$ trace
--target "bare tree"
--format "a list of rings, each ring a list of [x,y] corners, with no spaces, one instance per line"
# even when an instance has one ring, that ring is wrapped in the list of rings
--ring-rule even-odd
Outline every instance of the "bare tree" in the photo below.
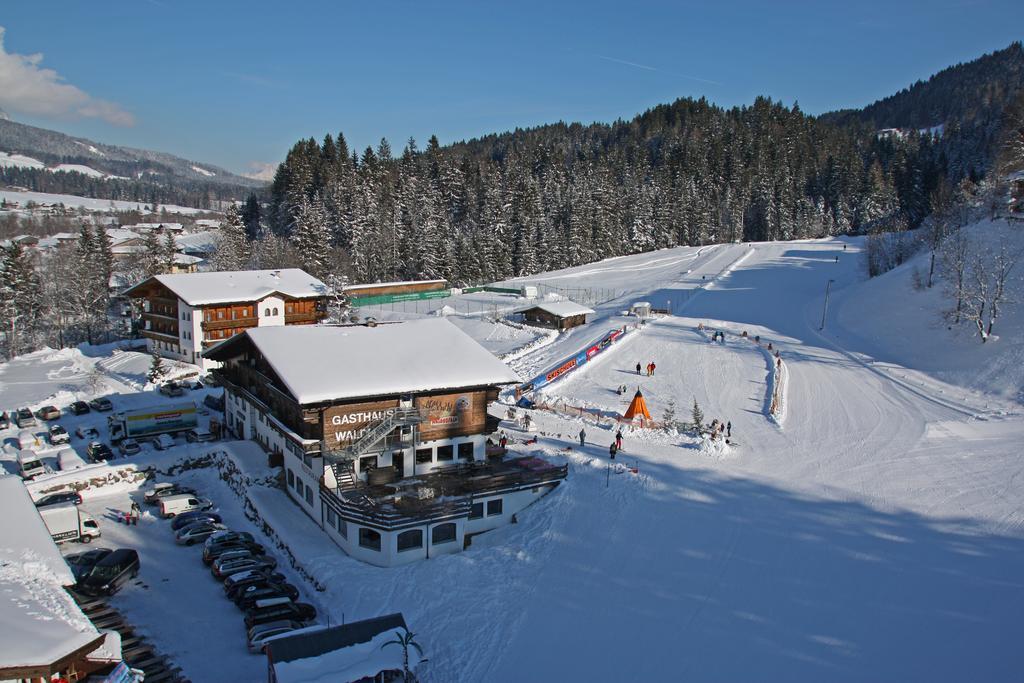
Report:
[[[950,319],[953,324],[959,324],[963,315],[965,303],[967,296],[967,279],[968,267],[971,257],[971,244],[964,230],[960,229],[951,234],[944,240],[940,249],[940,270],[945,283],[946,294],[954,301],[953,309],[946,312],[946,317]]]
[[[969,286],[966,297],[970,304],[967,310],[969,319],[975,324],[982,342],[987,342],[992,334],[995,323],[999,316],[1003,306],[1013,302],[1012,294],[1007,287],[1022,256],[1022,251],[1017,245],[1012,245],[1006,232],[993,230],[990,234],[991,241],[988,246],[976,250],[970,260],[969,269]]]

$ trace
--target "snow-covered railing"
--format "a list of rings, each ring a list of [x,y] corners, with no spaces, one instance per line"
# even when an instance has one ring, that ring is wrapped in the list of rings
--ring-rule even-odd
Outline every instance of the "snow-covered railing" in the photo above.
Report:
[[[765,411],[768,418],[780,426],[784,422],[786,403],[786,387],[788,372],[785,364],[782,360],[780,350],[774,346],[773,342],[763,340],[758,336],[749,336],[745,330],[739,334],[729,330],[735,337],[753,343],[765,358],[768,369],[766,381],[766,390]],[[697,329],[698,333],[705,339],[712,343],[718,333],[722,334],[722,342],[724,345],[724,328],[712,330],[712,337],[708,336],[709,327],[700,323]]]
[[[599,340],[585,348],[566,358],[518,387],[515,392],[517,400],[524,395],[546,386],[563,377],[568,375],[594,358],[607,350],[627,335],[632,328],[625,326],[610,331]]]

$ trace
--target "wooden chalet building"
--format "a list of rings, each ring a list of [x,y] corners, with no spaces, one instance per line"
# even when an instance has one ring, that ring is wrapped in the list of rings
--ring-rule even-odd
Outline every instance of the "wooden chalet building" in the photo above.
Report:
[[[124,296],[142,300],[142,334],[147,340],[147,348],[167,357],[198,365],[204,371],[215,366],[201,355],[203,351],[250,328],[293,325],[315,325],[326,316],[326,284],[299,269],[186,273],[153,276],[127,290]]]
[[[563,330],[586,324],[586,315],[593,314],[593,310],[570,301],[560,301],[558,302],[542,302],[518,311],[523,317],[524,323]]]
[[[216,372],[225,387],[225,426],[238,437],[257,440],[266,450],[282,454],[287,494],[351,556],[375,565],[391,566],[462,550],[466,537],[507,523],[513,515],[558,485],[567,472],[535,457],[504,461],[487,443],[500,422],[486,411],[502,386],[519,381],[514,372],[446,319],[426,319],[388,324],[251,329],[207,351],[204,356],[222,365]]]

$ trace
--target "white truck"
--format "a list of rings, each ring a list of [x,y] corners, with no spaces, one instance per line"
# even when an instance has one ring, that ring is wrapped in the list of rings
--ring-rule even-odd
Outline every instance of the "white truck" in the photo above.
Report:
[[[163,434],[172,434],[189,431],[197,426],[197,409],[193,400],[169,405],[155,406],[116,413],[108,417],[108,424],[111,442],[115,444],[126,438],[131,438],[136,440],[153,438]]]
[[[39,513],[50,532],[53,539],[56,543],[62,543],[68,541],[77,541],[83,543],[90,543],[93,538],[99,538],[101,534],[97,521],[72,503],[50,506],[39,509]]]
[[[39,454],[34,451],[28,450],[18,450],[17,459],[21,476],[25,481],[30,480],[39,475],[47,473],[47,469]]]

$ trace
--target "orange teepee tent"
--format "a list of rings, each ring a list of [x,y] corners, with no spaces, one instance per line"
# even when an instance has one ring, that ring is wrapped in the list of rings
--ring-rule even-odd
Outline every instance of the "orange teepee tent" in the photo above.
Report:
[[[648,420],[652,419],[647,407],[645,400],[639,388],[626,411],[623,417],[627,420],[631,420],[638,416],[644,417]]]

